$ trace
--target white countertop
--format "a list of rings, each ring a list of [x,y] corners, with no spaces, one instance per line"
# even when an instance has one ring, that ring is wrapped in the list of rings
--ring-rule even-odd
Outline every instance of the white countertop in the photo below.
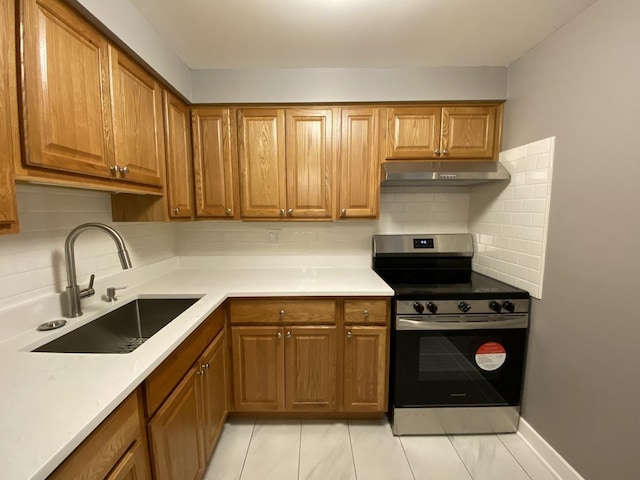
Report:
[[[118,275],[117,281],[136,285],[119,293],[119,300],[112,304],[101,301],[98,294],[83,306],[84,315],[53,332],[36,332],[34,325],[60,317],[58,308],[50,298],[36,305],[18,308],[10,312],[0,312],[0,337],[4,339],[0,345],[0,383],[2,390],[0,397],[0,478],[14,480],[46,478],[82,441],[98,425],[212,312],[229,297],[274,296],[392,296],[394,291],[369,268],[214,268],[205,261],[191,260],[183,262],[164,262],[162,266],[145,267],[128,278],[125,271]],[[94,354],[34,353],[29,351],[135,298],[155,296],[194,296],[203,296],[199,301],[130,354]]]

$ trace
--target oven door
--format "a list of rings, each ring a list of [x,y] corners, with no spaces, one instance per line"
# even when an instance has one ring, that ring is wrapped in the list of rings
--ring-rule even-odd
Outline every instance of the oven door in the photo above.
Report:
[[[395,340],[393,403],[394,407],[481,406],[519,406],[522,388],[528,316],[506,318],[501,321],[460,322],[420,321],[398,318],[396,323]]]

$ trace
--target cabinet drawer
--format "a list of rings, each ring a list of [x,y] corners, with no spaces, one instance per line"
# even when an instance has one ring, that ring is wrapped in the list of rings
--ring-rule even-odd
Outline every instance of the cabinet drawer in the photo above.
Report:
[[[141,421],[138,406],[138,394],[134,392],[105,420],[90,435],[54,472],[48,480],[76,479],[104,479],[133,443],[140,435],[140,430]]]
[[[230,318],[232,324],[286,324],[294,323],[317,324],[335,324],[335,301],[331,299],[320,300],[316,299],[245,299],[243,300],[232,300],[230,307]]]
[[[389,300],[385,299],[360,299],[356,300],[345,300],[344,305],[344,320],[346,324],[375,324],[386,325],[389,321],[389,312],[388,308]]]

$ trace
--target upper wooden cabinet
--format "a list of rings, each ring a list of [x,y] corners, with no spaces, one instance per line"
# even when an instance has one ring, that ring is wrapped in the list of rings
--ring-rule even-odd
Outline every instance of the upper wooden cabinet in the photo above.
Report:
[[[22,14],[23,67],[22,76],[24,133],[26,146],[26,154],[24,161],[27,165],[108,178],[114,177],[114,151],[111,108],[111,93],[109,83],[109,46],[107,40],[85,20],[66,5],[56,0],[24,0]]]
[[[339,173],[337,178],[338,190],[337,212],[336,217],[341,219],[358,218],[377,218],[379,214],[379,194],[380,190],[379,171],[380,162],[379,147],[379,124],[380,108],[360,108],[341,109],[341,134],[339,146]]]
[[[238,140],[240,175],[241,217],[249,219],[276,218],[313,219],[330,219],[333,215],[333,181],[335,164],[334,153],[333,111],[329,109],[309,108],[290,108],[286,109],[268,108],[238,110]]]
[[[426,106],[414,106],[392,107],[387,110],[387,130],[386,159],[437,159],[441,160],[456,159],[496,159],[499,151],[501,139],[502,104],[477,104],[475,105]]]
[[[110,45],[109,50],[111,80],[113,125],[115,145],[115,166],[117,175],[121,180],[161,186],[163,182],[163,165],[165,160],[162,106],[162,88],[156,79],[126,55]]]
[[[166,189],[168,214],[170,218],[190,219],[194,217],[193,174],[191,148],[190,114],[189,107],[173,95],[164,91],[164,122],[166,145]]]
[[[193,161],[194,165],[196,200],[196,213],[198,217],[223,218],[235,219],[239,218],[238,197],[237,154],[235,138],[235,110],[224,108],[193,108],[192,114]]]
[[[3,107],[0,113],[0,144],[2,151],[0,158],[0,234],[7,233],[18,233],[18,221],[15,191],[14,169],[13,161],[19,162],[20,150],[18,139],[16,68],[15,59],[15,43],[14,0],[0,0],[0,71],[5,72],[0,78],[0,103]]]

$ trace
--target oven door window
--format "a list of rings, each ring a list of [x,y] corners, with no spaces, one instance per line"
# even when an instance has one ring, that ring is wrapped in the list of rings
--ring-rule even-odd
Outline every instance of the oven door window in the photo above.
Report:
[[[396,407],[475,405],[519,405],[522,385],[526,336],[526,329],[504,329],[500,330],[443,331],[396,331],[394,403]]]

